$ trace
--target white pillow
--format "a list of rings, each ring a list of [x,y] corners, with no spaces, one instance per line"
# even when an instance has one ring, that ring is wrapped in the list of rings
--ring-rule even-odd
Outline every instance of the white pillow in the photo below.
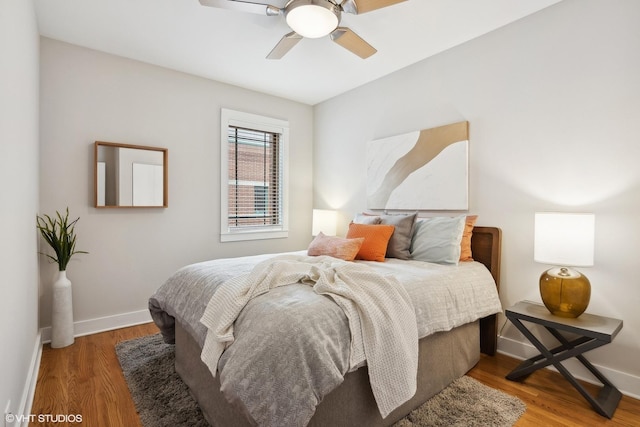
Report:
[[[460,246],[465,224],[466,217],[464,215],[457,217],[440,217],[422,218],[417,221],[411,244],[411,258],[415,260],[444,264],[458,264],[461,250]]]

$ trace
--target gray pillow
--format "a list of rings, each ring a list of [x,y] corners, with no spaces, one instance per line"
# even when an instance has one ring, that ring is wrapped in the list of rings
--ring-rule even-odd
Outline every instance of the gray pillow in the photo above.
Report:
[[[383,215],[377,215],[357,214],[353,222],[361,224],[382,224],[395,226],[394,231],[388,243],[385,258],[411,259],[410,250],[415,221],[417,216],[417,212],[413,214]]]
[[[386,255],[387,258],[410,259],[411,255],[410,251],[412,238],[417,212],[413,214],[403,215],[381,215],[381,224],[394,225],[395,229],[388,243]]]
[[[411,237],[413,234],[413,229],[418,213],[407,215],[380,215],[381,224],[393,225],[395,228],[387,246],[387,258],[410,259],[411,257]]]

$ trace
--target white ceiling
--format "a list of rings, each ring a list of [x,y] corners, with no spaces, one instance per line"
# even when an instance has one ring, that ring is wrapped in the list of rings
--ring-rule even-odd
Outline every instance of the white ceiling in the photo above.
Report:
[[[266,60],[266,56],[283,35],[290,31],[282,17],[271,17],[201,6],[198,0],[35,0],[39,31],[43,36],[235,85],[313,105],[486,33],[560,1],[556,0],[411,0],[361,15],[343,14],[341,25],[349,27],[375,47],[379,52],[364,61],[325,37],[320,39],[304,39],[281,60]]]

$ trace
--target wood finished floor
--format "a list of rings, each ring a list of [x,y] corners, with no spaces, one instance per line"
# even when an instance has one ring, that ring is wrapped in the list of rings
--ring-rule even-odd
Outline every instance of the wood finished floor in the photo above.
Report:
[[[132,427],[141,426],[115,353],[114,346],[118,342],[159,332],[153,323],[77,338],[74,345],[61,349],[53,349],[48,345],[44,346],[33,405],[31,414],[81,414],[83,423],[31,423],[32,426],[69,427],[81,426],[102,427]],[[640,426],[640,401],[624,395],[612,420],[599,416],[559,373],[543,370],[536,372],[522,383],[508,381],[503,377],[520,362],[515,359],[499,354],[493,357],[482,356],[479,364],[470,371],[469,375],[487,385],[518,397],[527,405],[527,410],[517,423],[516,427],[563,426]]]

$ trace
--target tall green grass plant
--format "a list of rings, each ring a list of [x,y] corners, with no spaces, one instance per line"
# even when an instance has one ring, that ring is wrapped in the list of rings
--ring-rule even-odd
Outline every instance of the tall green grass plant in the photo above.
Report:
[[[56,211],[56,216],[52,217],[48,215],[37,216],[37,227],[43,238],[54,251],[56,255],[52,255],[40,252],[53,262],[57,263],[59,267],[59,271],[66,271],[67,265],[74,254],[88,254],[88,252],[75,250],[76,241],[75,226],[80,218],[79,217],[69,223],[69,210],[67,206],[66,212],[64,216]]]

